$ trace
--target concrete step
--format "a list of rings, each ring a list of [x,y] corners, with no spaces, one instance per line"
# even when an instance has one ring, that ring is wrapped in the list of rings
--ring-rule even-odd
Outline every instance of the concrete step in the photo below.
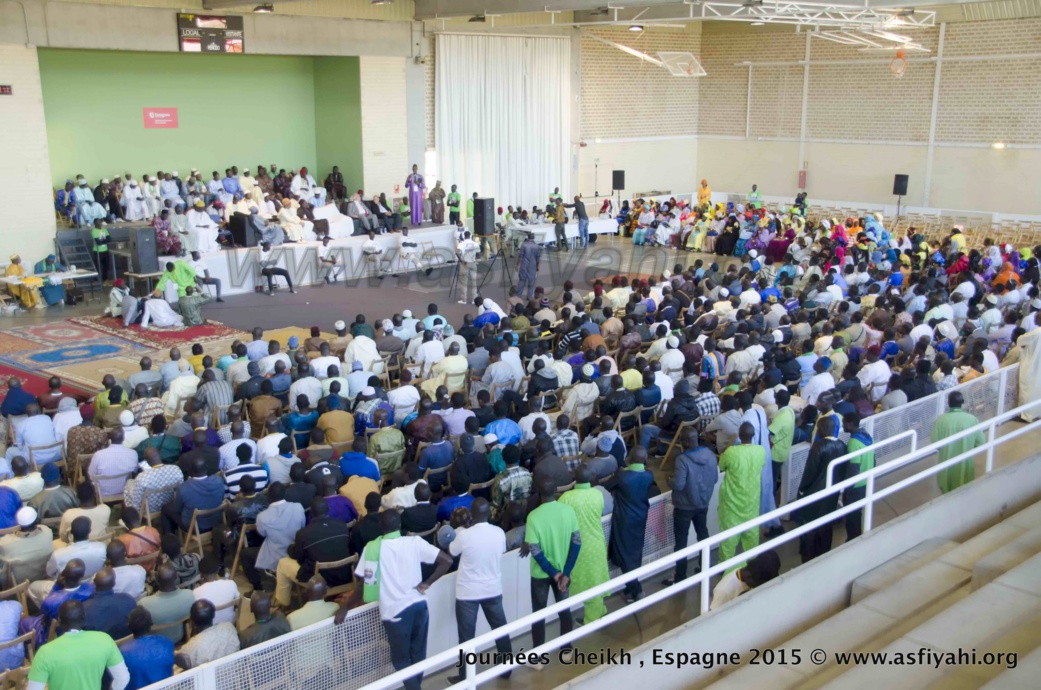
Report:
[[[1005,545],[977,561],[973,568],[972,587],[977,589],[991,582],[1018,565],[1041,552],[1041,527],[1037,527],[1024,533]]]
[[[992,649],[1004,639],[1008,644],[1030,645],[1036,638],[1029,628],[1041,622],[1041,555],[1037,555],[947,608],[883,649],[892,659],[898,654],[916,657],[922,648],[938,653],[958,655],[960,650],[977,650],[977,660],[981,650]],[[880,687],[893,690],[942,686],[946,676],[951,675],[952,683],[965,683],[973,675],[979,676],[984,668],[961,665],[898,665],[892,663],[884,665],[865,665],[853,667],[823,687],[833,690],[876,690]]]
[[[1034,690],[1038,687],[1041,676],[1041,649],[1037,649],[1025,657],[1019,658],[1017,667],[1006,671],[982,687],[982,690]]]
[[[892,584],[914,570],[944,554],[957,546],[957,542],[940,538],[933,538],[922,542],[909,550],[865,573],[854,580],[851,591],[850,604],[855,604],[870,595]]]
[[[1023,673],[1018,662],[1041,648],[1041,614],[1016,627],[987,645],[976,648],[977,663],[973,665],[962,665],[948,671],[945,675],[930,686],[930,690],[946,690],[946,688],[979,688],[1006,674],[1019,676]],[[1041,680],[1035,675],[1033,679],[1033,687],[1041,686]],[[1008,656],[1014,654],[1014,661]],[[994,656],[987,658],[987,653]]]
[[[906,631],[913,630],[945,609],[953,602],[968,596],[973,566],[980,559],[1025,533],[1028,528],[1005,522],[992,526],[963,543],[952,546],[945,540],[927,540],[887,563],[897,563],[887,571],[884,565],[872,570],[861,584],[862,598],[854,605],[796,635],[773,649],[801,649],[804,656],[803,663],[787,667],[745,664],[710,686],[715,689],[761,687],[777,688],[818,687],[847,670],[835,667],[831,656],[820,667],[807,662],[806,654],[815,649],[829,651],[875,651],[890,644]],[[868,594],[871,587],[880,588]],[[918,566],[908,571],[909,564]]]

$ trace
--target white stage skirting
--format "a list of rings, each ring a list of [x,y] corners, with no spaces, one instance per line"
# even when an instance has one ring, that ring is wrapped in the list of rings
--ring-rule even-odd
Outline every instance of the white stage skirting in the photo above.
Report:
[[[221,280],[222,294],[231,295],[252,292],[260,280],[266,287],[266,279],[260,276],[258,265],[259,247],[228,250],[206,254],[202,256],[211,277]],[[318,284],[318,252],[322,245],[318,242],[302,242],[279,245],[272,250],[278,257],[278,267],[286,269],[292,278],[294,286]],[[366,261],[361,249],[367,235],[335,238],[329,244],[334,255],[345,268],[339,277],[351,280],[375,274],[374,266]],[[409,238],[414,238],[418,245],[416,252],[417,260],[425,251],[435,251],[445,261],[453,260],[456,243],[456,232],[452,225],[442,225],[433,227],[410,230]],[[376,236],[376,241],[385,248],[381,259],[389,262],[386,267],[396,273],[398,268],[398,252],[400,233],[389,233]],[[285,280],[276,276],[276,284],[285,288]],[[424,258],[424,265],[431,263]]]
[[[553,224],[543,224],[541,225],[512,226],[508,229],[514,233],[523,231],[532,233],[536,242],[542,244],[556,241],[556,237]],[[615,219],[589,219],[589,234],[612,234],[618,231],[618,225]],[[579,236],[577,220],[565,224],[565,234],[568,239],[574,239]]]

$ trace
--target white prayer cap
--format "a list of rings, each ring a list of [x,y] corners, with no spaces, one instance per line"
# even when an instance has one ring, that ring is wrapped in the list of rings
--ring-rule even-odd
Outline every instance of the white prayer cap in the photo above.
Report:
[[[748,254],[750,258],[754,259],[758,257],[758,253],[757,250],[753,249],[749,250]]]
[[[101,180],[101,184],[107,184],[109,183],[109,179],[108,178],[104,178]]]
[[[673,335],[668,337],[667,342],[666,340],[667,347],[675,349],[679,347],[679,340],[677,336]]]
[[[27,527],[33,525],[37,519],[38,513],[33,507],[26,506],[19,509],[16,513],[15,518],[19,527]]]
[[[250,169],[248,168],[244,168],[243,171],[243,173],[249,173],[250,171]]]
[[[198,169],[194,168],[192,168],[191,171],[192,174],[198,173],[199,172]]]
[[[375,389],[371,386],[367,386],[361,391],[361,395],[367,396],[371,396],[375,395]]]
[[[177,365],[179,372],[187,372],[193,368],[191,364],[185,359],[178,360]]]
[[[180,174],[176,171],[172,171],[172,173],[171,173],[173,177],[176,177]]]
[[[131,426],[135,424],[135,418],[134,413],[129,410],[123,410],[119,416],[119,421],[122,426]]]
[[[411,311],[406,309],[402,313],[403,318],[412,318],[412,313]]]
[[[346,329],[346,325],[344,321],[343,320],[339,320],[334,323],[334,329],[338,331]]]
[[[498,442],[498,436],[492,433],[490,433],[483,436],[483,440],[486,445],[487,446]]]
[[[993,305],[997,305],[998,303],[998,299],[995,295],[991,294],[986,297],[986,302],[989,304]]]
[[[389,319],[385,319],[382,323],[383,330],[386,332],[392,332],[394,327],[393,322]]]
[[[774,342],[778,344],[783,343],[784,337],[784,333],[780,330],[773,330],[772,334]]]
[[[662,274],[663,278],[667,280],[671,278],[673,274],[672,273],[669,269],[665,269]]]
[[[730,294],[729,290],[726,288],[721,288],[719,292],[719,296],[723,298],[727,298]]]
[[[1030,306],[1035,309],[1041,309],[1041,298],[1037,298],[1032,301]]]

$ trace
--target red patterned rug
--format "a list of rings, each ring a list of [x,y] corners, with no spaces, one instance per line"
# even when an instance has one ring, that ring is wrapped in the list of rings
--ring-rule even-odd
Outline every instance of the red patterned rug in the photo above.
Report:
[[[34,395],[39,396],[48,391],[48,385],[49,375],[42,373],[31,373],[0,363],[0,398],[5,397],[8,391],[8,379],[14,377],[20,380],[24,389]],[[96,391],[90,390],[81,386],[71,384],[63,378],[63,385],[61,389],[66,395],[76,398],[81,403],[93,396]]]
[[[163,349],[186,344],[210,342],[244,334],[237,329],[229,327],[215,321],[209,321],[204,325],[178,329],[166,329],[146,330],[137,325],[133,325],[128,328],[124,327],[122,319],[110,317],[97,316],[95,317],[77,317],[68,320],[74,324],[91,329],[138,344],[157,349]]]

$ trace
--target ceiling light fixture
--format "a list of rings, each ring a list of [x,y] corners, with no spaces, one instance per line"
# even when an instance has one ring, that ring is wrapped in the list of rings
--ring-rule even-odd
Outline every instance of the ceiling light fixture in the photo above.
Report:
[[[628,27],[628,31],[635,32],[642,32],[645,28],[641,25],[633,24]]]
[[[392,4],[394,0],[371,0],[371,4],[374,5],[379,5]]]
[[[992,144],[992,148],[996,149],[997,150],[1003,150],[1006,148],[1006,144],[1003,142],[996,142]]]
[[[274,7],[270,4],[263,4],[255,7],[253,10],[254,13],[270,13],[274,12]]]

